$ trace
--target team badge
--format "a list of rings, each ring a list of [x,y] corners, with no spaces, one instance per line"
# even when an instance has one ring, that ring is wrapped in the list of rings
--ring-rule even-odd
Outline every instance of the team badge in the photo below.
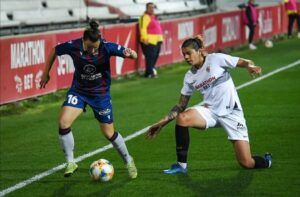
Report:
[[[96,70],[96,67],[94,65],[88,64],[86,65],[85,65],[83,69],[85,72],[85,73],[89,74],[93,74]]]

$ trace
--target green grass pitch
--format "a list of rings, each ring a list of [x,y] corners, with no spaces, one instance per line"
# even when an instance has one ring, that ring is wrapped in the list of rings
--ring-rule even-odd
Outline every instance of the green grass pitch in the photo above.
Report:
[[[111,149],[79,162],[79,170],[70,178],[63,178],[63,171],[59,171],[9,194],[6,196],[144,196],[298,196],[300,191],[300,64],[242,89],[238,91],[244,111],[249,131],[251,147],[253,154],[264,154],[267,150],[273,154],[273,165],[271,169],[261,170],[244,170],[236,162],[232,146],[222,129],[211,129],[207,131],[200,131],[190,128],[191,141],[188,160],[189,175],[163,175],[162,170],[168,168],[176,159],[175,151],[174,122],[165,127],[157,138],[151,141],[145,140],[143,136],[139,136],[127,142],[128,149],[135,159],[139,172],[137,180],[129,180],[124,164],[115,150]],[[32,107],[1,114],[0,123],[0,187],[1,191],[35,175],[50,169],[64,162],[64,156],[58,144],[58,136],[57,125],[58,113],[63,99],[51,101],[35,102]],[[179,63],[172,66],[161,68],[159,72],[160,78],[147,80],[139,77],[121,81],[114,81],[111,89],[113,101],[115,125],[116,129],[125,137],[155,122],[165,115],[174,104],[178,101],[184,74],[190,68],[184,63]],[[295,39],[278,41],[274,43],[274,48],[268,49],[260,45],[258,51],[251,51],[244,49],[231,53],[237,56],[251,59],[263,67],[263,72],[267,73],[296,61],[300,59],[300,39]],[[98,125],[89,107],[87,113],[81,115],[72,127],[75,140],[75,157],[79,156],[109,144],[99,130]],[[115,175],[112,181],[107,183],[94,182],[90,178],[88,173],[89,165],[95,160],[101,158],[109,159],[113,164],[115,169]],[[246,70],[242,69],[234,69],[231,73],[236,86],[243,84],[251,79]],[[201,96],[195,92],[188,106],[201,102]]]

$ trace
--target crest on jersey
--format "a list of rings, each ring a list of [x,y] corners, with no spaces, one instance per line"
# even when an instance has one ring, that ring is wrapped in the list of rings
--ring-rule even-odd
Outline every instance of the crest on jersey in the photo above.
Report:
[[[209,65],[206,69],[207,72],[210,72],[210,67]]]
[[[88,64],[84,66],[83,69],[86,74],[94,74],[95,70],[96,72],[96,67],[94,65]]]

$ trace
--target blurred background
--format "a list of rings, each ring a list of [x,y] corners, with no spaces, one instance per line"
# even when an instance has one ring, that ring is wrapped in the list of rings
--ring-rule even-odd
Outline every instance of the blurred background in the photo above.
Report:
[[[74,69],[71,58],[64,56],[59,57],[55,64],[56,69],[52,70],[52,80],[45,90],[40,90],[37,85],[43,72],[45,60],[49,52],[56,44],[80,37],[90,18],[96,19],[101,25],[100,29],[103,37],[109,41],[116,42],[136,50],[139,54],[139,61],[117,61],[113,58],[111,64],[112,74],[114,78],[141,71],[145,69],[144,60],[139,44],[138,18],[144,13],[147,0],[22,0],[1,0],[0,42],[1,46],[1,68],[0,87],[1,93],[0,104],[8,103],[49,93],[70,86]],[[243,9],[238,9],[239,5],[247,3],[247,1],[227,0],[153,0],[156,6],[155,12],[161,23],[164,35],[164,40],[157,65],[160,66],[177,62],[183,60],[180,53],[179,48],[183,40],[198,34],[204,34],[207,49],[211,51],[222,50],[226,48],[242,45],[247,43],[248,30],[243,22]],[[257,0],[259,24],[254,37],[255,41],[268,39],[286,33],[287,17],[282,2],[277,0]]]

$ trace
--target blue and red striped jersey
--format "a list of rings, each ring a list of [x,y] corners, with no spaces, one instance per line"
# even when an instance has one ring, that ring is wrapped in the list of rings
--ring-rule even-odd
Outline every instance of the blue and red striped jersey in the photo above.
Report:
[[[124,47],[115,43],[109,42],[102,40],[97,52],[94,54],[89,54],[84,51],[83,46],[83,42],[82,38],[74,40],[59,44],[55,47],[56,55],[67,55],[71,56],[74,64],[75,70],[72,84],[71,89],[73,89],[79,93],[87,95],[104,95],[109,94],[110,90],[111,80],[110,57],[113,56],[119,56],[124,58]]]

